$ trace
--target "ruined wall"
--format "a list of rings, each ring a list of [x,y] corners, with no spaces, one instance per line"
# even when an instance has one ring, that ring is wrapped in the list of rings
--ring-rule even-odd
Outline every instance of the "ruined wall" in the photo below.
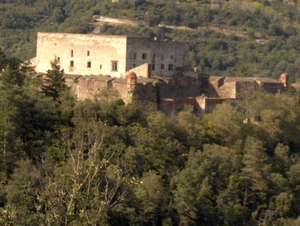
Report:
[[[135,97],[142,101],[145,101],[157,104],[158,102],[158,85],[157,87],[154,83],[150,82],[151,83],[138,83],[136,89],[134,93]]]
[[[171,76],[175,74],[177,68],[184,67],[187,63],[186,58],[188,47],[182,43],[172,42],[165,42],[146,39],[136,38],[128,38],[127,55],[127,60],[126,69],[129,70],[139,65],[147,63],[152,65],[152,73],[156,75],[167,75]]]
[[[235,99],[227,98],[212,98],[204,96],[199,96],[198,98],[197,96],[195,100],[197,104],[196,105],[197,112],[200,114],[209,113],[213,111],[217,106],[224,103],[225,102],[233,101]]]
[[[234,81],[226,81],[226,77],[219,77],[211,76],[213,77],[208,79],[203,83],[204,85],[203,89],[207,91],[206,92],[207,96],[213,97],[228,98],[236,98],[236,82]]]
[[[203,94],[204,90],[202,88],[202,80],[200,79],[189,77],[178,76],[170,80],[161,83],[159,89],[159,96],[162,98],[183,98],[199,96],[199,95]]]
[[[189,97],[187,98],[175,98],[177,99],[169,98],[164,98],[160,100],[159,105],[159,109],[164,112],[168,114],[172,114],[180,111],[185,109],[186,107],[190,107],[194,109],[196,109],[197,105],[195,97]]]
[[[115,78],[108,76],[81,76],[77,77],[67,76],[66,83],[71,89],[78,100],[88,100],[86,99],[95,100],[99,94],[100,96],[102,91],[108,92],[110,99],[122,99],[126,103],[131,103],[134,97],[142,101],[151,102],[157,104],[157,87],[150,81],[138,80],[135,90],[132,93],[128,88],[127,80],[123,78]]]
[[[151,65],[149,64],[145,64],[141,65],[131,69],[130,72],[134,72],[138,77],[142,77],[147,78],[151,77],[151,73],[152,73],[151,69]]]
[[[262,83],[260,87],[261,87],[263,91],[275,94],[276,93],[284,92],[288,89],[283,85],[285,84],[279,83]]]
[[[36,67],[37,72],[41,72],[44,73],[51,68],[50,62],[57,58],[61,66],[64,70],[66,74],[81,75],[110,75],[116,77],[120,77],[124,75],[126,71],[126,54],[127,36],[112,36],[90,35],[71,34],[53,33],[38,33]],[[112,61],[118,61],[118,71],[112,71]]]
[[[241,82],[236,82],[236,98],[242,98],[246,96],[250,93],[254,93],[253,92],[258,90],[259,88],[259,86],[257,82],[255,81],[243,81]]]
[[[72,90],[75,95],[78,99],[79,100],[87,100],[85,99],[95,100],[96,96],[98,95],[105,89],[111,88],[112,86],[111,84],[113,79],[111,77],[105,76],[98,76],[100,77],[92,76],[81,77],[83,76],[79,77],[69,77],[66,79],[66,83]]]

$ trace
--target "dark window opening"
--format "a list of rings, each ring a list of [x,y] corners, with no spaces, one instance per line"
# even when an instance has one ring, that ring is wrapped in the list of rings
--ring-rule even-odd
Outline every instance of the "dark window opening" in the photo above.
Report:
[[[142,54],[142,58],[143,60],[147,59],[147,54],[145,53]]]
[[[87,64],[87,68],[91,68],[91,62],[88,62]]]
[[[70,61],[70,67],[74,67],[74,61]]]
[[[156,56],[157,55],[153,54],[152,59],[152,63],[154,63],[155,65],[156,60]]]
[[[169,71],[173,71],[174,69],[174,65],[173,64],[169,64],[168,69]]]
[[[74,52],[75,51],[71,50],[71,57],[74,57]]]
[[[112,61],[112,71],[114,72],[118,71],[118,61]]]
[[[133,54],[133,59],[136,60],[137,58],[137,53],[135,51]]]
[[[152,68],[151,68],[153,72],[155,69],[155,64],[152,64]]]
[[[90,51],[87,51],[87,56],[90,56]]]
[[[102,64],[100,64],[100,71],[102,68]]]

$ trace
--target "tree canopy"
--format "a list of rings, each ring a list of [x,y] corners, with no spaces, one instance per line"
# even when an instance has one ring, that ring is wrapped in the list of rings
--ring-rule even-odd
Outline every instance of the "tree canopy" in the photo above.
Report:
[[[257,93],[246,95],[238,101],[219,105],[215,111],[200,118],[196,116],[188,109],[172,116],[150,110],[145,110],[145,106],[137,100],[132,104],[126,105],[119,100],[105,101],[101,100],[77,102],[64,84],[64,73],[56,65],[43,77],[37,75],[27,66],[12,59],[5,54],[1,54],[0,62],[4,62],[0,78],[0,225],[79,225],[124,226],[133,225],[148,226],[152,225],[165,226],[201,225],[206,226],[233,226],[240,225],[251,226],[266,225],[283,226],[298,225],[300,218],[300,151],[299,135],[300,129],[300,107],[297,97],[292,94],[272,94]]]

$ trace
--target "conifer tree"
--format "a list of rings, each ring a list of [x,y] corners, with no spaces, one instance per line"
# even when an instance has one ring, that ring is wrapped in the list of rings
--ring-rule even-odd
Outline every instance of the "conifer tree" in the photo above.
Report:
[[[45,95],[51,97],[56,101],[60,100],[59,99],[59,98],[66,89],[64,73],[64,71],[60,69],[60,65],[59,65],[57,60],[55,60],[55,61],[51,63],[52,69],[47,71],[47,73],[42,86],[42,90]]]

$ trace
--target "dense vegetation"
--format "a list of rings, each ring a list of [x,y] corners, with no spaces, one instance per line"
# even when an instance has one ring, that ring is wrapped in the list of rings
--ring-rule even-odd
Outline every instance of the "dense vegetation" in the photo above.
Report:
[[[270,95],[259,93],[247,95],[237,103],[220,105],[214,112],[199,119],[189,109],[171,117],[147,108],[138,101],[127,106],[121,101],[107,101],[107,98],[101,98],[97,101],[76,102],[64,84],[64,74],[55,63],[44,79],[34,73],[29,66],[0,52],[0,225],[61,225],[162,226],[196,225],[201,226],[259,226],[290,226],[299,225],[300,204],[300,104],[294,95]]]
[[[122,101],[109,101],[104,91],[95,101],[76,102],[64,82],[64,73],[55,63],[44,79],[36,74],[30,66],[13,57],[26,59],[34,55],[34,41],[37,31],[90,32],[93,28],[89,25],[92,15],[96,14],[144,20],[149,25],[136,29],[105,27],[104,33],[125,33],[185,41],[191,45],[191,61],[201,74],[216,73],[250,75],[258,73],[275,76],[286,70],[292,75],[298,76],[299,33],[300,15],[297,6],[291,7],[278,0],[270,1],[227,1],[216,9],[205,1],[181,1],[176,5],[173,0],[156,1],[132,1],[113,4],[108,0],[5,0],[0,2],[0,45],[6,53],[0,51],[0,225],[16,225],[33,226],[37,225],[162,226],[300,226],[300,107],[298,98],[291,94],[271,95],[260,93],[249,93],[236,103],[220,105],[213,113],[198,118],[188,109],[176,115],[167,116],[138,101],[126,106]],[[234,29],[247,37],[228,36],[211,30],[199,29],[187,32],[169,30],[156,27],[160,23],[188,26],[192,28],[212,26]],[[265,41],[259,43],[258,38]]]
[[[300,17],[298,3],[289,6],[284,0],[275,0],[271,1],[263,0],[246,0],[214,1],[222,3],[218,7],[209,3],[213,1],[176,1],[172,0],[156,1],[135,0],[130,1],[122,0],[118,3],[114,3],[110,0],[38,0],[10,0],[0,2],[0,46],[10,54],[26,59],[34,56],[36,31],[90,32],[93,28],[90,24],[92,15],[97,14],[116,17],[138,19],[146,22],[150,27],[146,26],[136,29],[106,27],[104,33],[125,33],[134,35],[172,39],[187,42],[191,45],[191,61],[201,74],[210,74],[214,73],[248,75],[259,74],[257,75],[277,76],[286,70],[290,74],[292,79],[296,79],[299,75],[299,63]],[[174,25],[184,25],[193,28],[215,28],[213,29],[197,29],[193,31],[175,31],[157,27],[159,23]],[[227,32],[233,30],[230,35],[224,35],[221,31]]]

